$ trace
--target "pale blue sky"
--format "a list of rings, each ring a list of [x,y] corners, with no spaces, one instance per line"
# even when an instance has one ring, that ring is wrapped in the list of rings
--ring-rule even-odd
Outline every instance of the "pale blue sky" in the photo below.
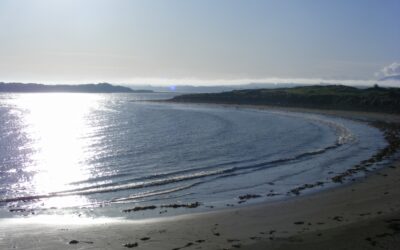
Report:
[[[273,1],[241,0],[31,0],[0,0],[0,81],[73,82],[95,82],[99,81],[141,83],[163,83],[167,82],[186,83],[199,83],[265,81],[272,78],[299,79],[369,80],[378,77],[376,73],[386,66],[400,61],[400,0],[277,0]]]

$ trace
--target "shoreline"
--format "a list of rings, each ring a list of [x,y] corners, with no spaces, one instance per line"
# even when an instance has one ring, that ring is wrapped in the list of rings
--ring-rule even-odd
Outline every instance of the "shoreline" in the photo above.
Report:
[[[328,248],[336,249],[340,246],[356,249],[372,249],[377,246],[383,246],[387,249],[396,249],[396,243],[400,242],[400,183],[400,163],[398,159],[391,167],[377,170],[351,184],[344,184],[338,187],[281,201],[250,205],[240,208],[233,208],[216,211],[150,220],[138,221],[103,221],[95,223],[72,224],[68,223],[46,224],[35,222],[18,224],[6,219],[0,223],[0,249],[125,249],[129,248],[142,249],[271,249],[315,249]],[[344,111],[308,110],[300,108],[271,108],[274,110],[324,114],[370,121],[374,120],[400,123],[400,116],[383,114]],[[272,109],[266,106],[232,105],[240,108]],[[353,232],[350,237],[347,232]]]

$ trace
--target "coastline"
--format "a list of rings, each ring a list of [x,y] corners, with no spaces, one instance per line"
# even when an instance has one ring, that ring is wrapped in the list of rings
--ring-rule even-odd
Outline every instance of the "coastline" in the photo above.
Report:
[[[93,223],[72,224],[68,222],[53,224],[45,224],[37,222],[21,223],[6,219],[0,225],[0,249],[125,249],[129,248],[142,249],[310,249],[338,249],[342,248],[361,249],[371,249],[382,246],[386,249],[395,249],[400,240],[400,164],[398,160],[390,167],[373,172],[351,185],[343,185],[339,187],[282,201],[253,205],[245,207],[199,214],[195,214],[151,220],[137,221],[104,221]],[[242,108],[254,108],[294,112],[317,113],[367,121],[382,121],[400,123],[400,116],[373,113],[323,110],[314,110],[298,108],[274,108],[262,106],[240,105],[226,105]]]

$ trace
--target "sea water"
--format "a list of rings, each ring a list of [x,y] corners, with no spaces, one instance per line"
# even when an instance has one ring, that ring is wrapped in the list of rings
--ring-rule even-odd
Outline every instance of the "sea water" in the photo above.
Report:
[[[0,216],[5,217],[44,214],[72,214],[90,216],[120,217],[125,216],[136,218],[175,214],[245,205],[254,202],[265,202],[293,197],[290,190],[308,183],[324,182],[325,184],[312,189],[318,191],[333,185],[331,178],[370,157],[387,145],[380,131],[360,122],[321,115],[207,105],[162,103],[144,101],[171,98],[172,94],[153,93],[147,94],[107,94],[37,93],[33,94],[0,94]],[[182,208],[172,209],[159,208],[163,205],[174,204],[189,204],[199,202],[200,206],[194,209]],[[158,208],[147,211],[124,213],[124,209],[154,205]],[[259,195],[259,198],[243,202],[238,197],[246,194]]]

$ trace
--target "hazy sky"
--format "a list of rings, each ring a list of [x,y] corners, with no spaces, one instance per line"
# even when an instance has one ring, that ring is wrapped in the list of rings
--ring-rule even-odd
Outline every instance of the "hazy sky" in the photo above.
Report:
[[[140,83],[163,83],[167,82],[186,83],[200,83],[262,81],[272,78],[294,79],[303,78],[360,80],[375,79],[386,73],[384,67],[391,65],[396,73],[400,60],[400,0],[277,0],[273,1],[241,0],[41,0],[0,0],[0,81],[49,82],[95,82],[100,81]]]

